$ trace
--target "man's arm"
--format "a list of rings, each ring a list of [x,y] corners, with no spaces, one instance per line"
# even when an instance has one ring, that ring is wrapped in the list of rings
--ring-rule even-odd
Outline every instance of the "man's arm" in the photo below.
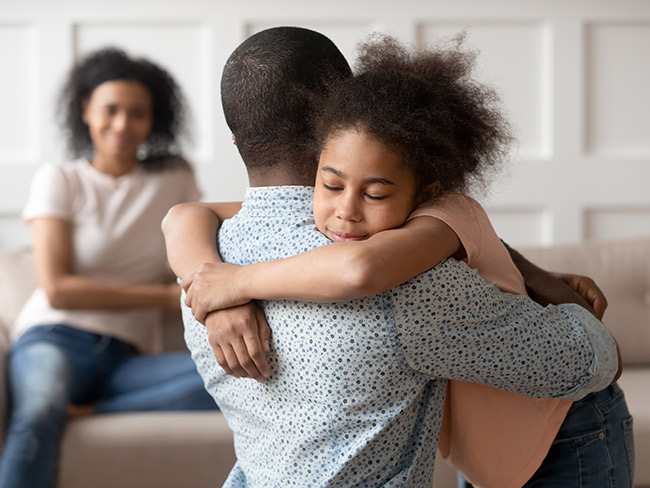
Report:
[[[608,304],[604,294],[592,279],[588,277],[566,273],[550,273],[531,262],[518,252],[502,241],[509,252],[515,264],[524,278],[527,291],[531,299],[544,306],[550,304],[575,303],[583,307],[595,315],[598,319],[602,319]],[[619,364],[617,372],[612,382],[617,381],[621,376],[623,367],[619,349],[616,342],[617,355]]]
[[[413,369],[431,376],[485,384],[534,397],[555,397],[577,400],[610,384],[618,368],[616,345],[610,333],[595,316],[575,304],[542,307],[526,297],[502,293],[494,283],[488,283],[466,265],[453,260],[447,260],[435,268],[390,291],[395,321],[405,357]]]
[[[602,318],[607,303],[603,293],[590,278],[570,274],[558,275],[547,271],[534,264],[506,243],[502,241],[516,266],[523,276],[528,294],[535,301],[544,306],[551,304],[557,305],[563,303],[575,303],[594,313],[598,318]],[[579,293],[582,285],[584,293]]]

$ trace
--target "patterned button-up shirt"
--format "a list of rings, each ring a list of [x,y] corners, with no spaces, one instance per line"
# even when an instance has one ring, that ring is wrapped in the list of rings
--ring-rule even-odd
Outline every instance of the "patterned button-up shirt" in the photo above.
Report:
[[[184,306],[185,338],[208,390],[218,403],[234,433],[237,462],[226,483],[227,487],[274,487],[431,486],[447,378],[483,383],[536,397],[552,396],[575,399],[607,386],[618,367],[613,338],[592,315],[575,305],[542,308],[525,297],[501,293],[495,284],[487,282],[465,264],[449,259],[391,291],[348,302],[319,303],[285,300],[262,303],[272,330],[272,350],[268,355],[273,375],[264,383],[230,377],[218,366],[208,342],[206,331]],[[313,189],[306,187],[267,187],[249,189],[240,213],[223,224],[219,235],[220,251],[225,261],[241,264],[287,257],[329,242],[314,226],[311,206]]]

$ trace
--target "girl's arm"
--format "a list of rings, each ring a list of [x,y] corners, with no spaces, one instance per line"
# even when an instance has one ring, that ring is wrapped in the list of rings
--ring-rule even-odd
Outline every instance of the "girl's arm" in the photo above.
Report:
[[[226,203],[185,203],[174,206],[167,213],[163,220],[161,225],[164,236],[168,260],[173,272],[181,279],[196,270],[198,266],[204,263],[217,263],[221,261],[217,248],[216,236],[222,221],[233,216],[241,207],[241,202],[228,202]]]
[[[247,303],[238,307],[211,312],[208,316],[201,317],[201,322],[205,324],[210,345],[220,366],[229,374],[239,377],[250,377],[263,382],[270,374],[270,368],[265,354],[270,348],[270,329],[262,311],[253,303]],[[200,265],[207,263],[222,263],[218,252],[216,236],[222,221],[233,216],[242,206],[238,201],[229,203],[187,203],[173,206],[162,221],[162,228],[165,240],[168,260],[173,271],[179,278],[187,277]]]
[[[327,302],[353,299],[386,291],[431,268],[447,257],[457,254],[461,246],[458,237],[448,225],[436,218],[419,217],[409,221],[402,227],[381,232],[364,241],[353,241],[332,243],[289,258],[243,266],[206,264],[183,280],[183,288],[188,290],[186,302],[191,308],[196,318],[200,320],[210,311],[244,303],[252,299],[292,299]]]
[[[123,285],[107,284],[73,274],[72,269],[72,239],[69,221],[56,218],[36,218],[29,221],[33,235],[33,251],[39,283],[43,288],[52,307],[70,309],[95,309],[141,307],[163,307],[177,309],[180,296],[178,287],[173,284],[163,285]]]

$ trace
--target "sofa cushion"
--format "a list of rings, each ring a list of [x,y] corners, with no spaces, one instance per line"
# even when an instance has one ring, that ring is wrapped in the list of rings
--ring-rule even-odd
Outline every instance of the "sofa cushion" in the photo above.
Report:
[[[14,251],[0,251],[0,329],[7,331],[12,325],[22,305],[37,286],[37,279],[32,254],[28,252]]]
[[[617,241],[586,243],[578,245],[558,245],[547,248],[536,248],[520,249],[521,253],[534,263],[548,270],[570,272],[588,276],[595,280],[605,294],[609,305],[602,320],[612,332],[618,342],[625,365],[650,365],[650,238],[637,238]]]
[[[235,461],[231,432],[222,413],[211,412],[154,412],[96,415],[77,419],[69,423],[64,433],[58,486],[66,488],[85,488],[98,485],[126,488],[169,486],[190,486],[194,488],[208,488],[222,485]]]

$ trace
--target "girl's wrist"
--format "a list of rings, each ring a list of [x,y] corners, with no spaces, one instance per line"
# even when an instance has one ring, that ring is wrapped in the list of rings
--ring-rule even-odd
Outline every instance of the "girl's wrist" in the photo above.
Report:
[[[252,292],[252,280],[256,274],[250,272],[250,266],[241,266],[237,265],[234,269],[231,284],[234,300],[241,304],[243,304],[251,300]]]

